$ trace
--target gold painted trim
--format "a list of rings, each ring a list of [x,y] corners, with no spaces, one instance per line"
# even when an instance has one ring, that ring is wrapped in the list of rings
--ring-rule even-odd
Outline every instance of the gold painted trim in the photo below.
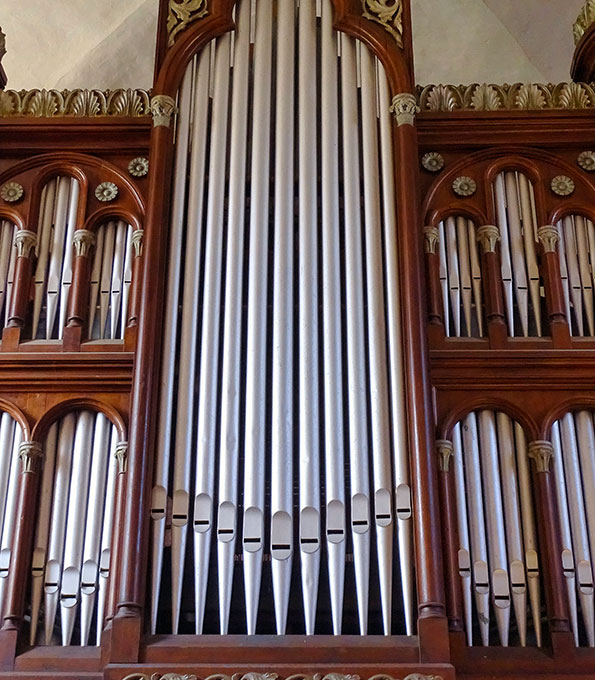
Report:
[[[150,115],[150,92],[140,89],[123,89],[107,90],[91,89],[57,90],[34,89],[30,90],[10,90],[0,91],[0,117],[90,117],[117,116],[140,117]]]
[[[330,672],[325,674],[321,673],[301,673],[285,676],[280,676],[276,673],[270,672],[261,673],[257,672],[249,672],[247,673],[234,673],[230,674],[218,673],[207,676],[203,680],[280,680],[285,677],[285,680],[362,680],[358,675]],[[176,672],[137,672],[125,676],[122,680],[199,680],[195,674],[186,674],[180,671]],[[436,675],[430,675],[414,672],[401,679],[387,674],[382,673],[371,676],[367,680],[443,680],[442,676]]]
[[[167,21],[168,42],[168,46],[172,46],[175,40],[176,36],[187,28],[189,24],[207,15],[208,13],[206,0],[169,0],[169,9]]]
[[[363,12],[364,17],[381,25],[392,35],[400,48],[403,48],[403,9],[402,0],[362,0]]]
[[[573,26],[573,33],[574,43],[576,46],[587,30],[595,21],[595,0],[586,0],[585,4],[580,11],[578,16]]]
[[[433,84],[417,87],[417,101],[421,111],[438,111],[442,112],[459,111],[535,110],[568,109],[572,110],[595,109],[595,83],[570,83],[552,84],[527,84],[517,83],[509,85],[487,84],[451,85]]]

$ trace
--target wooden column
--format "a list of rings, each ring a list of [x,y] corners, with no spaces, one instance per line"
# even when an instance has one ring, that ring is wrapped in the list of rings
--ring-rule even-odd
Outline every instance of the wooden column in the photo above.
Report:
[[[452,442],[445,440],[436,440],[436,447],[438,455],[441,513],[444,520],[442,528],[443,536],[443,547],[446,564],[446,601],[449,630],[459,632],[464,631],[464,617],[458,563],[458,552],[459,548],[457,518],[457,508],[452,477],[450,470],[450,460],[453,454],[453,447]]]
[[[571,347],[570,330],[570,319],[567,319],[563,288],[561,279],[559,255],[557,251],[557,246],[560,237],[557,227],[553,225],[547,225],[539,228],[537,234],[542,247],[542,275],[543,275],[551,337],[555,347],[566,348]]]
[[[527,454],[534,462],[532,473],[536,499],[536,510],[542,554],[541,561],[548,619],[553,650],[563,654],[575,646],[570,630],[566,583],[561,560],[562,548],[554,483],[550,473],[550,462],[553,455],[553,447],[550,442],[538,440],[528,444]]]
[[[160,346],[166,259],[163,254],[167,249],[167,226],[169,222],[169,191],[173,151],[172,118],[175,111],[175,102],[170,96],[156,94],[151,101],[154,127],[152,131],[150,164],[152,169],[149,186],[148,212],[145,229],[145,255],[143,259],[141,302],[138,323],[138,340],[133,380],[128,453],[127,491],[124,502],[121,530],[126,539],[122,542],[119,565],[121,577],[118,586],[116,610],[112,628],[110,657],[112,662],[135,662],[138,658],[143,625],[142,619],[145,597],[146,566],[148,559],[150,486],[157,400],[155,396],[159,366]]]
[[[34,441],[25,441],[20,444],[19,453],[22,463],[22,469],[19,481],[17,507],[14,520],[15,525],[7,587],[5,606],[0,633],[0,670],[13,670],[18,636],[24,616],[25,595],[30,576],[32,553],[32,545],[34,533],[39,482],[41,475],[42,445]]]
[[[477,231],[477,240],[480,244],[482,252],[483,285],[489,338],[491,347],[502,347],[506,342],[509,332],[506,324],[505,309],[500,263],[496,249],[496,245],[500,238],[499,228],[493,225],[483,225]]]
[[[89,230],[79,229],[74,231],[73,242],[75,253],[72,281],[68,303],[66,328],[64,329],[63,344],[65,351],[79,351],[85,323],[88,315],[90,275],[91,264],[89,256],[96,241],[95,234]]]
[[[448,310],[444,310],[440,282],[440,262],[437,247],[439,240],[439,232],[436,227],[428,226],[424,228],[424,244],[426,268],[428,285],[428,339],[431,346],[444,340],[445,335],[444,326],[444,314],[448,314]]]
[[[4,330],[2,338],[2,349],[6,351],[16,350],[19,344],[22,329],[25,323],[30,291],[32,270],[32,256],[37,240],[37,236],[35,232],[20,229],[16,233],[14,239],[14,245],[17,249],[17,255],[15,266],[12,293],[9,303],[8,323]]]
[[[413,498],[418,604],[418,629],[421,661],[443,661],[449,658],[447,624],[444,597],[444,579],[441,546],[437,474],[433,443],[431,388],[429,379],[427,339],[425,329],[425,295],[421,236],[419,228],[417,172],[418,162],[417,138],[414,123],[417,107],[414,95],[402,92],[394,97],[391,109],[395,114],[396,122],[393,134],[397,199],[398,241],[403,318],[404,370],[406,377],[408,410],[407,417],[409,437]]]

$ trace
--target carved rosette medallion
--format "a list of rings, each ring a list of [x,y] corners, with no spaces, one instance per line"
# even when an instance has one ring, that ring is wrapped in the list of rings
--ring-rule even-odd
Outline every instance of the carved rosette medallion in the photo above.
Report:
[[[207,15],[208,12],[206,0],[169,0],[169,10],[167,22],[168,40],[168,45],[171,46],[174,42],[176,37],[179,33],[187,28],[189,24]]]
[[[363,14],[364,17],[381,25],[393,36],[399,47],[403,48],[403,9],[402,0],[362,0]]]
[[[423,168],[429,172],[435,173],[441,171],[445,165],[445,162],[443,157],[440,153],[436,152],[428,152],[422,157],[421,162]]]
[[[153,118],[153,123],[154,127],[162,126],[166,127],[170,127],[172,117],[177,111],[174,99],[167,95],[154,95],[151,100],[151,111]]]
[[[0,196],[5,202],[10,203],[16,203],[23,197],[24,193],[24,189],[22,185],[16,182],[6,182],[0,189]]]
[[[92,247],[96,244],[96,236],[92,231],[84,229],[79,229],[74,231],[73,240],[73,244],[75,251],[75,257],[88,256]]]
[[[396,116],[398,126],[405,125],[409,125],[413,126],[415,121],[415,116],[420,110],[417,104],[415,96],[410,93],[404,92],[394,96],[389,110]]]
[[[500,233],[498,227],[491,225],[483,225],[477,229],[476,236],[477,240],[480,244],[484,253],[494,253],[496,249],[496,245],[500,238]]]
[[[449,472],[449,467],[450,459],[453,454],[454,450],[452,442],[448,440],[436,440],[435,443],[439,458],[439,466],[441,471],[445,472]]]
[[[36,472],[40,470],[43,456],[43,452],[41,443],[34,441],[23,441],[19,447],[19,458],[22,462],[22,471],[24,474]]]
[[[537,232],[537,236],[539,241],[543,247],[544,253],[556,252],[556,248],[560,237],[558,228],[554,225],[546,225],[539,228]]]
[[[131,160],[128,165],[128,170],[129,174],[135,177],[144,177],[148,174],[149,168],[149,160],[145,157],[138,157]]]
[[[37,245],[37,233],[27,230],[20,229],[16,231],[14,238],[14,245],[17,250],[17,257],[29,257],[33,248]]]
[[[591,172],[595,171],[595,151],[584,151],[580,153],[577,159],[577,163],[584,171]]]
[[[465,197],[471,196],[476,193],[477,187],[476,182],[472,178],[465,176],[460,176],[455,179],[452,184],[453,190],[458,196]]]
[[[553,455],[553,445],[548,441],[539,440],[531,442],[528,446],[527,453],[529,458],[535,460],[537,472],[549,472],[550,468],[550,462]]]
[[[118,473],[124,473],[127,471],[128,441],[121,441],[116,444],[115,451],[114,455],[117,461],[118,465]]]
[[[436,248],[439,241],[439,232],[438,228],[432,226],[428,226],[424,228],[424,246],[426,254],[436,254]]]
[[[566,196],[570,195],[574,192],[575,188],[575,183],[570,177],[562,175],[554,177],[551,181],[551,190],[556,194],[560,196]]]
[[[112,182],[107,181],[101,183],[96,187],[95,192],[95,197],[100,201],[104,202],[108,202],[112,201],[117,197],[118,193],[118,188],[116,184]]]

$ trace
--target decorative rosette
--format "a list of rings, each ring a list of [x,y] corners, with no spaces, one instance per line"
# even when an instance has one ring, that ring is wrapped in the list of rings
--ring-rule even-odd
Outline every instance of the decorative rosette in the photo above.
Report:
[[[573,193],[575,188],[575,184],[573,180],[569,177],[562,175],[560,175],[553,178],[551,182],[551,188],[554,193],[560,196],[567,196]]]
[[[22,185],[16,182],[8,182],[0,187],[0,196],[5,202],[9,203],[13,203],[19,201],[22,197],[24,193],[24,189]]]
[[[582,151],[577,158],[577,162],[580,167],[586,171],[590,172],[595,171],[595,151]]]
[[[117,197],[118,193],[118,187],[112,182],[106,181],[98,185],[95,191],[95,195],[98,200],[104,202],[109,202],[113,200]]]
[[[128,171],[132,176],[137,177],[143,177],[147,175],[149,170],[149,160],[145,157],[137,157],[132,159],[128,165]]]
[[[422,157],[421,162],[422,165],[425,170],[435,173],[440,171],[444,167],[445,163],[443,156],[437,152],[428,152]]]
[[[475,180],[469,177],[465,176],[461,176],[456,178],[453,182],[453,189],[456,194],[463,197],[472,196],[476,192],[477,186]]]

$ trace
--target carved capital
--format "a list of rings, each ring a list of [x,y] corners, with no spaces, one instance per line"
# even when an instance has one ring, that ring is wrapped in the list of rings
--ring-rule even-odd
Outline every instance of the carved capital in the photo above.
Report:
[[[550,468],[550,462],[553,455],[553,445],[548,441],[538,440],[529,443],[527,451],[527,456],[535,461],[537,472],[549,472]]]
[[[138,229],[133,231],[132,238],[132,244],[134,248],[135,257],[140,257],[143,252],[143,247],[144,229]]]
[[[556,252],[556,247],[559,241],[559,231],[557,227],[553,225],[546,225],[539,228],[537,232],[537,236],[539,241],[543,247],[544,253]]]
[[[153,117],[153,123],[154,127],[161,126],[170,127],[172,117],[177,111],[174,100],[167,95],[154,95],[151,99],[151,113]]]
[[[405,125],[405,124],[414,126],[415,115],[420,111],[415,95],[405,92],[397,94],[393,98],[392,103],[390,108],[390,112],[395,114],[398,126]]]
[[[364,17],[381,25],[394,37],[399,47],[403,48],[403,24],[402,20],[403,12],[403,7],[402,0],[362,0],[363,12]]]
[[[480,244],[484,253],[495,252],[497,242],[500,240],[500,233],[498,227],[491,225],[483,225],[477,229],[476,236],[477,240]]]
[[[450,459],[453,454],[454,450],[452,442],[448,440],[435,440],[436,447],[439,457],[439,466],[441,471],[445,472],[449,472],[449,467]]]
[[[91,248],[96,244],[96,236],[92,231],[84,229],[79,229],[74,231],[73,239],[73,243],[75,251],[75,256],[78,257],[84,256],[85,257],[89,255]]]
[[[127,472],[128,445],[128,441],[121,441],[116,444],[115,451],[114,455],[117,460],[118,464],[118,472],[119,474]]]
[[[32,249],[37,245],[37,235],[35,232],[20,229],[16,231],[14,238],[14,245],[17,249],[17,257],[29,257]]]
[[[22,462],[22,471],[24,474],[38,472],[41,468],[41,464],[43,456],[42,446],[39,442],[33,441],[23,441],[19,447],[19,457]]]
[[[426,254],[435,254],[439,240],[439,232],[438,228],[430,226],[424,227],[424,246]]]

